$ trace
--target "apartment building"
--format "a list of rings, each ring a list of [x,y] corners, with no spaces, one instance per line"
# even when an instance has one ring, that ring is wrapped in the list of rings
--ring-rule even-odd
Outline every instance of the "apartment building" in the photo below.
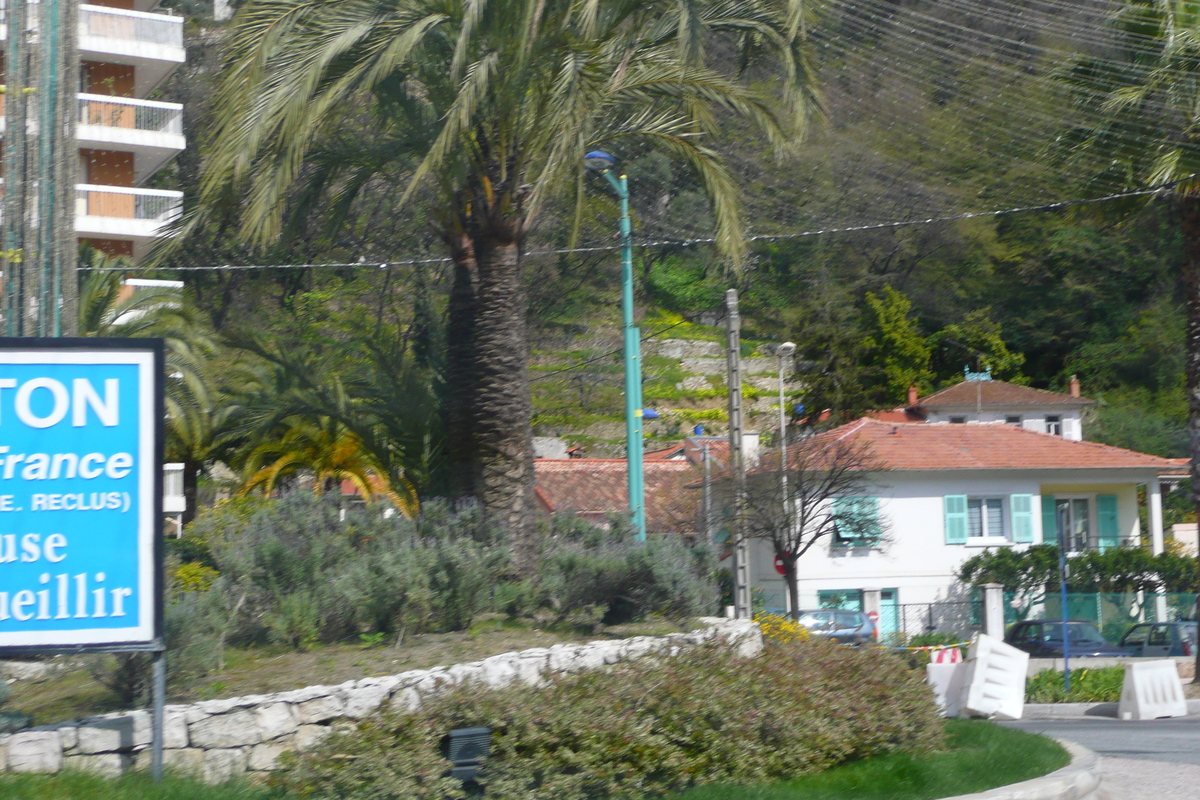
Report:
[[[163,229],[180,213],[183,192],[145,187],[148,180],[185,147],[181,105],[147,99],[184,60],[183,17],[152,11],[158,0],[99,0],[77,5],[79,73],[76,127],[79,159],[75,197],[75,227],[79,240],[109,255],[140,258]]]

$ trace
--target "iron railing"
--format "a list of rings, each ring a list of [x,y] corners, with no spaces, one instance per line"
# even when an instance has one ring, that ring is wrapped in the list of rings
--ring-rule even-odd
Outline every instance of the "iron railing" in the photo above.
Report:
[[[80,5],[78,9],[79,33],[81,38],[90,37],[183,48],[183,33],[182,18],[162,14],[141,12],[91,5]]]
[[[81,216],[93,216],[145,220],[167,223],[175,219],[181,211],[183,192],[174,191],[91,185],[77,185],[77,214]]]
[[[183,131],[181,104],[150,101],[139,99],[80,93],[78,97],[78,120],[81,125],[92,125],[182,135]]]

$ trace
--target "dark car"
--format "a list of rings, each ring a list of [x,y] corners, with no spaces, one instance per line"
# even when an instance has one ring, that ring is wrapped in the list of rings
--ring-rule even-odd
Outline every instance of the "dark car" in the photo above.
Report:
[[[873,642],[876,637],[876,626],[864,612],[839,609],[800,610],[798,622],[806,628],[815,637],[826,638],[843,644],[865,644]]]
[[[1120,641],[1119,646],[1132,656],[1147,657],[1191,656],[1195,654],[1198,624],[1195,620],[1169,623],[1140,623],[1131,628]]]
[[[1039,621],[1026,621],[1018,623],[1011,628],[1005,640],[1009,644],[1027,652],[1033,657],[1048,658],[1063,658],[1063,622]],[[1069,637],[1069,656],[1077,657],[1127,656],[1126,649],[1110,644],[1092,623],[1084,621],[1068,621],[1067,626]]]

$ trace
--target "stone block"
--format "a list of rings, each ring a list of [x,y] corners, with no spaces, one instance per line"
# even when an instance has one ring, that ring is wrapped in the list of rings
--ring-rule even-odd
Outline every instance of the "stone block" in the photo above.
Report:
[[[580,647],[572,645],[554,645],[549,649],[548,666],[549,672],[553,674],[571,672],[576,669]]]
[[[377,684],[358,687],[347,691],[343,716],[355,719],[360,719],[378,711],[381,705],[389,693],[389,687],[385,684]]]
[[[296,749],[303,751],[310,749],[315,746],[332,732],[332,727],[321,725],[301,725],[297,730],[294,741]]]
[[[209,784],[219,784],[246,772],[246,756],[242,749],[212,749],[204,752],[201,773],[202,780]]]
[[[69,752],[75,749],[78,745],[78,728],[74,726],[67,726],[58,729],[64,752]]]
[[[92,754],[125,751],[150,744],[152,733],[150,715],[144,711],[134,711],[118,716],[109,715],[82,720],[78,729],[78,748],[81,754]]]
[[[481,680],[483,671],[482,662],[472,662],[468,663],[455,665],[449,668],[448,673],[449,680],[456,685],[462,685]]]
[[[421,696],[414,687],[406,687],[394,693],[391,698],[390,703],[390,707],[394,710],[406,712],[413,712],[419,709],[421,704]]]
[[[518,673],[516,664],[519,659],[516,653],[508,653],[494,656],[484,660],[482,668],[482,682],[490,688],[502,688],[509,685],[517,679]]]
[[[519,680],[529,685],[540,685],[543,681],[543,674],[547,668],[547,655],[541,655],[529,656],[523,653],[521,658],[515,664]]]
[[[118,778],[128,770],[132,762],[131,755],[113,752],[100,754],[67,756],[63,761],[64,768],[69,770],[85,772],[107,778]]]
[[[183,749],[189,746],[188,728],[187,724],[186,713],[183,709],[176,707],[175,709],[167,710],[164,715],[164,748],[171,749]]]
[[[280,755],[293,749],[292,744],[274,743],[264,743],[251,747],[246,761],[248,770],[256,772],[272,771],[279,768],[277,762]]]
[[[330,694],[317,697],[302,703],[294,707],[295,715],[298,723],[303,724],[322,722],[341,716],[344,711],[345,703],[340,694]]]
[[[63,757],[61,739],[57,731],[46,731],[27,731],[14,734],[8,743],[8,770],[12,772],[47,773],[57,772],[62,769]]]
[[[254,712],[263,740],[268,741],[294,733],[299,723],[298,723],[290,705],[286,703],[278,702],[260,707]]]
[[[227,748],[257,744],[263,739],[253,711],[241,709],[230,713],[210,717],[188,726],[189,741],[193,746],[208,750],[218,748]],[[209,769],[206,762],[205,770]]]

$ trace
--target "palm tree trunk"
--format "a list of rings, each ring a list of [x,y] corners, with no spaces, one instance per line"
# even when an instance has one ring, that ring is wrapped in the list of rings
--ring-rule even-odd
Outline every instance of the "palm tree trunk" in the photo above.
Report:
[[[474,335],[478,385],[475,401],[476,462],[478,470],[477,495],[487,511],[506,526],[514,546],[514,559],[518,570],[528,573],[535,567],[532,533],[534,466],[531,423],[532,413],[528,372],[524,296],[521,283],[519,225],[494,222],[475,241],[479,280]]]
[[[1192,498],[1200,519],[1200,196],[1182,196],[1179,201],[1184,256],[1183,275],[1187,324],[1186,357],[1186,381],[1188,397],[1188,427],[1191,459],[1190,468]],[[1200,649],[1197,649],[1196,674],[1193,683],[1200,683]],[[1198,559],[1198,582],[1200,582],[1200,559]]]
[[[474,496],[478,477],[474,458],[476,451],[474,406],[478,398],[477,348],[475,338],[475,323],[479,277],[473,240],[465,234],[448,234],[446,240],[454,266],[454,277],[448,307],[446,372],[442,389],[446,431],[446,473],[451,496],[457,498]]]

